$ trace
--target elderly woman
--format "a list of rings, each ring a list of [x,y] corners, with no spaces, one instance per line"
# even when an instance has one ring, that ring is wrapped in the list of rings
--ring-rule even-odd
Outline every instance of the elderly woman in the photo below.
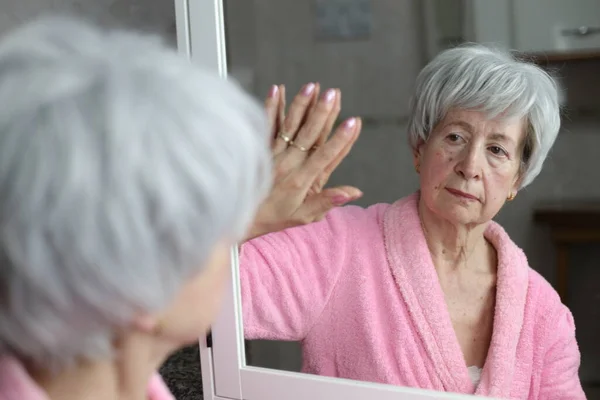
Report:
[[[268,123],[263,109],[236,86],[200,70],[155,40],[128,33],[103,31],[73,20],[43,19],[22,28],[0,41],[0,257],[0,400],[173,399],[154,372],[171,352],[205,334],[215,315],[226,273],[229,246],[243,237],[270,182],[271,166],[267,135]],[[332,163],[349,141],[339,134],[318,151],[322,163]],[[314,113],[305,124],[318,126],[325,116]]]
[[[381,203],[366,209],[350,206],[329,210],[359,197],[359,189],[348,187],[320,190],[338,161],[316,174],[312,164],[320,155],[309,150],[327,134],[311,137],[299,122],[306,107],[317,113],[337,115],[338,102],[335,91],[328,91],[312,108],[316,87],[310,83],[296,96],[274,145],[277,176],[272,194],[263,202],[248,239],[241,248],[243,310],[246,337],[303,342],[303,372],[428,389],[515,399],[585,399],[578,377],[580,359],[572,315],[549,284],[529,267],[525,255],[492,218],[538,175],[560,128],[557,88],[549,75],[537,66],[517,60],[510,54],[480,46],[465,46],[442,52],[418,75],[408,128],[408,141],[413,151],[415,169],[420,178],[420,191],[390,205]],[[351,118],[349,125],[361,122]]]

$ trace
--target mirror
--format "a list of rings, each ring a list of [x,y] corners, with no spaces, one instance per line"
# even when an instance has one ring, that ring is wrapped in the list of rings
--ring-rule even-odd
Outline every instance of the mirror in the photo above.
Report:
[[[288,104],[306,82],[320,82],[322,88],[341,88],[343,101],[341,117],[362,116],[363,126],[359,141],[330,179],[329,185],[353,185],[365,192],[355,206],[366,207],[381,203],[393,203],[418,191],[420,182],[407,141],[408,104],[418,72],[441,51],[466,41],[489,43],[516,50],[551,73],[559,83],[564,114],[560,134],[536,180],[503,206],[494,220],[505,229],[510,239],[525,252],[530,267],[552,284],[574,316],[582,362],[574,377],[556,377],[581,381],[588,398],[595,398],[600,377],[600,349],[595,338],[599,330],[594,306],[599,289],[593,248],[600,238],[600,192],[595,151],[600,142],[600,86],[591,84],[600,68],[600,3],[582,0],[575,5],[557,1],[451,1],[369,0],[290,1],[256,0],[252,2],[225,1],[225,22],[229,75],[262,100],[271,84],[286,84]],[[386,253],[386,246],[393,245],[393,222],[376,208],[370,210],[377,223],[341,228],[302,228],[291,233],[276,233],[266,240],[257,239],[242,247],[240,267],[247,365],[282,370],[427,388],[455,387],[454,379],[472,380],[470,373],[487,380],[527,380],[518,390],[541,390],[537,380],[541,371],[524,371],[523,340],[518,331],[525,322],[523,297],[520,308],[511,309],[500,296],[510,289],[491,283],[491,303],[473,301],[487,310],[473,320],[462,320],[455,302],[464,299],[439,283],[437,275],[393,270],[401,249]],[[488,342],[490,349],[473,369],[465,366],[464,338],[454,332],[463,325],[483,323],[491,330],[486,339],[470,335],[468,340]],[[423,287],[403,288],[398,279],[419,279],[433,278],[436,282],[422,281]],[[343,242],[352,240],[352,247],[375,253],[361,261]],[[367,245],[359,238],[363,230],[380,237]],[[522,320],[515,328],[501,318],[502,312]],[[517,297],[528,296],[525,282],[521,294],[510,292]],[[511,372],[515,367],[523,369],[523,377]],[[507,277],[495,276],[501,286]]]

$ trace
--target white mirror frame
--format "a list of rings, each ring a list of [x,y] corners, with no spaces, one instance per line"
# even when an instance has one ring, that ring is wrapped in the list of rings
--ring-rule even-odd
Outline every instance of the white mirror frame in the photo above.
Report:
[[[334,378],[248,366],[245,361],[245,354],[239,282],[239,263],[237,247],[231,250],[231,277],[221,311],[216,322],[212,325],[211,346],[207,346],[206,338],[200,339],[200,355],[204,398],[208,400],[276,400],[285,399],[289,400],[324,399],[365,400],[370,399],[393,400],[476,399],[470,396]],[[226,45],[223,8],[222,0],[175,0],[176,7],[178,50],[194,62],[214,70],[223,78],[227,79]]]

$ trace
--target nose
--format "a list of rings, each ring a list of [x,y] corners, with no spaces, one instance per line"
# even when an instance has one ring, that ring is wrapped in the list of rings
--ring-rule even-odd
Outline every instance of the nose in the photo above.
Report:
[[[455,172],[462,177],[467,180],[476,179],[480,179],[482,173],[481,158],[476,146],[473,144],[470,146],[466,146],[463,150],[459,155],[459,159],[455,166]]]

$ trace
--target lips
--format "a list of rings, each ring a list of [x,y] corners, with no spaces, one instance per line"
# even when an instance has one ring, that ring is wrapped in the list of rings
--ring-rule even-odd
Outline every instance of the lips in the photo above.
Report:
[[[479,201],[479,198],[475,196],[465,192],[456,189],[450,188],[446,188],[447,191],[451,194],[457,197],[473,201]]]

